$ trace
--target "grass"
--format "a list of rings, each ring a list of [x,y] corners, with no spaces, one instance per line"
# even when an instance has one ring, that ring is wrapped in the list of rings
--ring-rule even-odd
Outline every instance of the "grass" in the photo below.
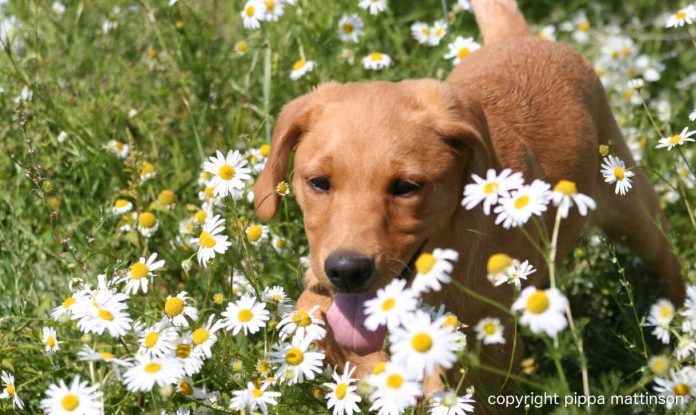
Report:
[[[295,299],[300,294],[303,269],[298,259],[308,254],[300,212],[292,197],[285,198],[270,232],[290,240],[290,250],[279,255],[269,245],[249,246],[239,224],[256,222],[252,207],[243,200],[225,208],[232,248],[207,268],[181,266],[193,255],[175,244],[180,222],[198,206],[200,164],[217,149],[254,149],[267,142],[280,106],[325,81],[397,80],[423,77],[446,78],[452,63],[442,58],[456,35],[480,37],[471,13],[453,11],[449,35],[435,48],[418,45],[408,31],[415,20],[430,22],[443,17],[443,2],[450,12],[454,1],[391,2],[388,12],[372,17],[351,1],[300,0],[277,22],[266,22],[255,32],[241,27],[241,2],[181,0],[170,8],[165,1],[66,1],[63,15],[51,11],[51,1],[11,1],[0,5],[0,19],[14,24],[0,57],[0,260],[0,368],[16,375],[18,393],[34,413],[49,384],[77,375],[101,384],[107,413],[144,413],[208,406],[211,413],[225,412],[232,392],[258,376],[254,366],[263,353],[264,338],[223,335],[195,383],[222,394],[216,403],[194,404],[165,387],[151,393],[127,393],[108,365],[91,366],[75,358],[82,344],[102,347],[122,356],[132,355],[138,340],[131,334],[121,343],[110,337],[82,334],[73,323],[54,323],[49,314],[69,293],[68,282],[75,277],[94,284],[98,274],[114,275],[148,252],[156,252],[167,262],[148,294],[130,303],[129,314],[151,322],[160,316],[164,298],[185,289],[205,316],[225,310],[212,296],[222,292],[226,304],[234,295],[227,278],[237,270],[255,280],[258,288],[279,284]],[[696,234],[691,214],[694,191],[673,171],[681,153],[653,149],[659,138],[695,125],[687,120],[696,97],[692,85],[683,83],[694,70],[694,28],[663,29],[659,14],[675,10],[682,3],[632,0],[606,2],[577,0],[568,2],[520,1],[534,29],[555,24],[559,40],[573,45],[593,62],[599,62],[605,34],[612,23],[635,42],[636,50],[665,64],[659,81],[648,83],[642,91],[648,106],[629,104],[623,94],[626,79],[607,74],[608,90],[617,118],[630,141],[642,143],[642,164],[660,190],[672,229],[673,247],[683,261],[685,279],[695,280]],[[661,345],[644,325],[645,317],[656,298],[656,284],[630,253],[599,236],[591,227],[558,274],[559,288],[567,294],[584,343],[592,395],[652,391],[647,360],[654,355],[670,356],[676,343]],[[559,373],[548,353],[556,353],[571,391],[581,393],[581,358],[569,332],[562,333],[558,349],[524,329],[526,368],[507,384],[512,394],[560,392]],[[137,203],[136,209],[153,209],[160,220],[160,230],[150,239],[118,231],[119,219],[110,212],[115,199],[126,196]],[[273,411],[282,414],[326,413],[318,382],[280,388],[284,395]],[[344,45],[337,37],[338,22],[343,12],[360,13],[366,28],[359,44]],[[642,407],[599,405],[588,408],[529,408],[529,412],[592,413],[666,412],[660,405]],[[578,44],[558,26],[584,7],[591,24],[589,44]],[[366,71],[360,63],[361,56],[380,50],[394,58],[395,65],[383,71]],[[57,327],[61,350],[48,357],[41,342],[41,327]],[[317,68],[296,82],[288,78],[294,62],[301,58],[316,60]],[[172,211],[151,204],[162,189],[173,189],[179,201]],[[111,139],[130,144],[129,158],[121,160],[105,148]],[[156,178],[140,184],[139,172],[142,161],[155,164]],[[338,60],[343,47],[354,49],[355,66]],[[660,120],[657,104],[666,101],[672,110]],[[15,101],[23,88],[33,91],[31,100]],[[688,142],[681,155],[694,165]],[[234,51],[240,40],[249,46],[244,54]],[[12,411],[9,400],[2,400],[0,410]],[[242,371],[234,371],[232,362],[242,360]],[[682,194],[670,200],[670,186]],[[104,21],[116,26],[104,34]],[[60,132],[68,133],[66,141],[58,142]],[[468,339],[472,350],[477,348],[474,337]],[[693,365],[693,357],[678,365]]]

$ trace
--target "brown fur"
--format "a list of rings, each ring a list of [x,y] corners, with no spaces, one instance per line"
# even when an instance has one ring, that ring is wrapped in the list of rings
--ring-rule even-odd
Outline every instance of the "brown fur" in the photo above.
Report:
[[[566,46],[528,36],[525,22],[513,0],[474,0],[473,5],[487,45],[463,59],[444,82],[426,79],[397,82],[328,83],[284,106],[278,119],[269,160],[255,187],[257,213],[262,220],[272,219],[279,202],[272,190],[285,177],[290,151],[296,151],[293,187],[303,213],[310,249],[310,266],[305,278],[305,290],[297,304],[302,310],[318,304],[324,314],[330,306],[332,286],[324,273],[324,260],[336,250],[356,251],[375,259],[377,269],[364,291],[379,289],[400,273],[424,240],[426,252],[436,248],[452,248],[461,254],[453,277],[480,294],[504,304],[511,304],[513,291],[508,287],[494,287],[486,279],[486,259],[493,253],[504,252],[515,258],[527,259],[540,269],[528,283],[541,287],[548,283],[542,259],[519,230],[506,230],[494,224],[494,216],[484,216],[480,207],[467,212],[460,205],[462,191],[471,174],[504,167],[523,172],[527,181],[538,178],[552,184],[562,179],[576,181],[579,191],[594,198],[599,206],[592,219],[611,236],[627,245],[642,258],[647,269],[661,276],[666,296],[679,304],[684,300],[684,287],[677,258],[671,252],[665,220],[659,209],[658,198],[642,170],[635,168],[634,191],[626,196],[615,196],[612,186],[604,183],[599,171],[598,145],[612,141],[617,155],[631,167],[635,165],[610,110],[605,93],[590,64]],[[433,305],[443,304],[469,326],[485,316],[507,317],[449,285],[425,299]],[[353,355],[334,342],[329,334],[323,345],[329,363],[342,366],[346,358],[358,367],[358,376],[367,375],[373,364],[386,358],[384,351],[364,356]],[[571,251],[586,219],[573,212],[560,229],[558,261]],[[422,190],[406,199],[388,195],[387,190],[395,179],[406,179],[422,184]],[[486,349],[486,360],[503,368],[510,362],[512,330],[507,330],[508,341],[504,349]],[[319,175],[329,177],[332,187],[328,193],[316,193],[305,181]],[[543,218],[552,229],[554,208]],[[428,380],[428,389],[438,389],[437,379]]]

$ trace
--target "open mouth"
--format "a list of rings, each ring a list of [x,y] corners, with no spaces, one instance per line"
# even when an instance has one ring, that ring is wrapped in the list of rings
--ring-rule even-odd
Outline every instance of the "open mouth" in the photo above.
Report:
[[[327,320],[332,329],[335,340],[344,347],[359,355],[363,355],[378,351],[382,348],[386,332],[385,328],[381,327],[374,331],[370,331],[364,326],[365,316],[364,302],[375,297],[377,292],[371,292],[354,294],[334,292],[333,297],[333,302],[326,314]],[[399,279],[408,280],[414,272],[415,263],[427,241],[426,239],[419,247],[398,276]]]

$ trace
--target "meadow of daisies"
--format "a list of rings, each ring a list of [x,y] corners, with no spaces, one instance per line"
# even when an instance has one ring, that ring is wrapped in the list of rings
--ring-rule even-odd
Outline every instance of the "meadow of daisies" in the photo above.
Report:
[[[368,330],[386,330],[390,362],[376,365],[368,378],[355,379],[354,368],[324,365],[324,352],[315,343],[326,335],[326,324],[316,310],[296,310],[308,253],[301,217],[288,180],[276,184],[282,207],[273,223],[260,223],[254,213],[252,187],[269,154],[274,118],[284,103],[326,81],[395,80],[426,77],[444,79],[461,58],[479,48],[481,40],[468,1],[322,0],[215,1],[171,0],[0,0],[0,313],[0,412],[59,414],[144,413],[161,414],[269,413],[278,414],[430,413],[444,415],[497,411],[543,413],[694,413],[696,405],[696,285],[681,308],[658,296],[654,278],[646,274],[637,258],[590,226],[562,267],[554,267],[556,231],[568,214],[590,215],[596,204],[570,181],[525,183],[520,174],[506,170],[473,177],[461,196],[466,209],[482,209],[507,229],[536,221],[545,211],[555,216],[556,227],[540,248],[548,263],[539,265],[501,252],[488,259],[488,278],[493,285],[513,284],[517,292],[514,304],[497,304],[516,324],[489,317],[467,327],[437,304],[423,304],[419,295],[456,282],[449,275],[458,252],[437,249],[419,256],[412,285],[397,279],[365,303]],[[696,131],[696,4],[650,0],[546,2],[519,1],[536,36],[572,45],[595,65],[634,157],[658,188],[687,283],[696,282],[696,232],[694,158]],[[481,363],[481,346],[501,344],[510,331],[525,339],[521,368],[500,369]],[[607,185],[623,197],[632,198],[632,168],[608,147],[598,148]],[[421,383],[437,366],[458,368],[462,380],[424,397]],[[490,390],[477,392],[465,375],[471,371],[496,373],[501,381]],[[551,268],[549,289],[525,288],[524,280],[546,265]],[[459,284],[463,296],[478,294]]]

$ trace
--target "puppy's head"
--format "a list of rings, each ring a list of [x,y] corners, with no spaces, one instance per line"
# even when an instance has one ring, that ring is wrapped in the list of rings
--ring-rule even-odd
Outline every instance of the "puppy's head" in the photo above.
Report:
[[[270,220],[274,215],[280,200],[274,193],[275,186],[285,177],[291,151],[295,151],[293,187],[303,213],[310,249],[310,264],[317,281],[334,292],[351,293],[369,293],[388,284],[393,278],[410,278],[415,258],[431,237],[448,226],[460,204],[463,185],[470,172],[484,170],[490,163],[490,143],[484,115],[477,103],[457,93],[451,85],[432,80],[394,82],[375,82],[352,84],[328,83],[286,105],[281,112],[273,137],[269,160],[254,188],[256,211],[261,220]]]

